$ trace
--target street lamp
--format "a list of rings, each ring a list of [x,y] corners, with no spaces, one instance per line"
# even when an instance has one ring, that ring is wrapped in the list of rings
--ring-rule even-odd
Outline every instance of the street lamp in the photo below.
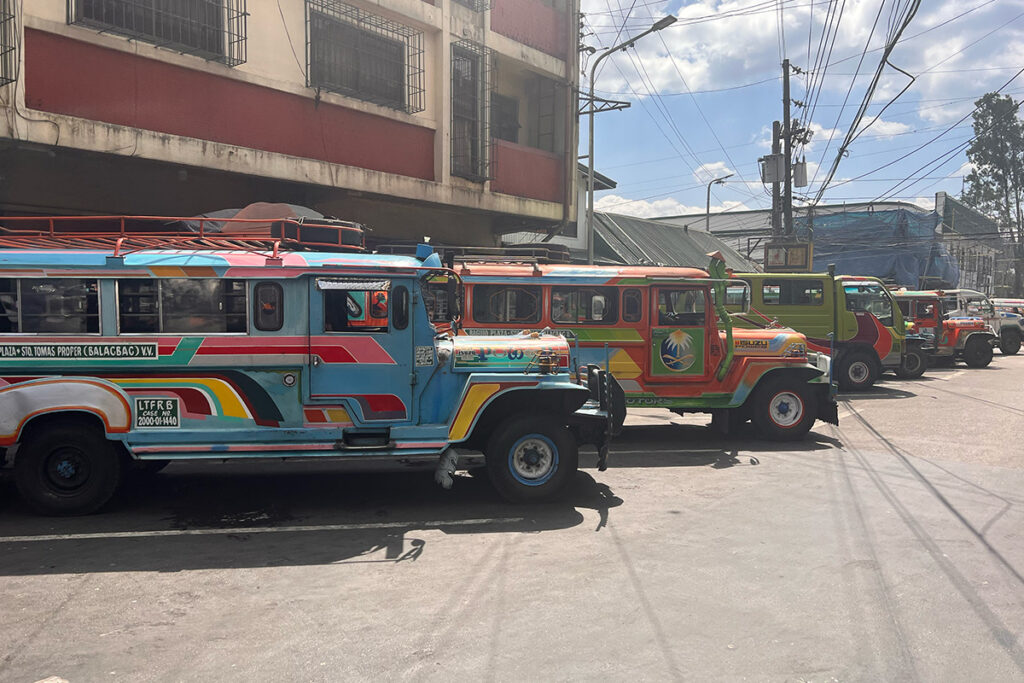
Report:
[[[595,168],[594,159],[594,116],[595,112],[594,93],[594,84],[597,67],[603,59],[619,50],[624,50],[634,45],[637,40],[651,33],[661,30],[678,21],[674,15],[667,15],[659,20],[648,29],[636,36],[603,51],[593,62],[590,72],[589,97],[589,130],[588,169],[587,188],[588,192],[587,209],[587,264],[594,264],[594,172]]]
[[[730,174],[714,179],[707,184],[706,220],[705,225],[706,232],[710,232],[710,196],[711,186],[715,184],[724,184],[725,180],[736,174],[731,173]]]

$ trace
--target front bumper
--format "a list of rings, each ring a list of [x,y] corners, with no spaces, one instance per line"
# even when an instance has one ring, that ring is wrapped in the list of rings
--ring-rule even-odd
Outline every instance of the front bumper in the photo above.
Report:
[[[579,443],[593,443],[598,449],[598,469],[603,472],[607,467],[608,450],[611,440],[620,433],[626,416],[626,405],[624,392],[611,373],[595,365],[586,367],[586,379],[591,398],[573,414],[572,422],[577,429],[577,439]]]

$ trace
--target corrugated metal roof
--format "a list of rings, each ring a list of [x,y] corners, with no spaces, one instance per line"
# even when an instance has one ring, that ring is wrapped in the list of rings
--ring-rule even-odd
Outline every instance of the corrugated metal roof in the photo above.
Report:
[[[726,266],[740,272],[756,271],[760,269],[717,237],[704,231],[618,214],[595,213],[595,228],[597,239],[595,243],[595,259],[606,262],[642,265],[659,265],[703,268],[707,267],[708,253],[720,251],[725,259]]]

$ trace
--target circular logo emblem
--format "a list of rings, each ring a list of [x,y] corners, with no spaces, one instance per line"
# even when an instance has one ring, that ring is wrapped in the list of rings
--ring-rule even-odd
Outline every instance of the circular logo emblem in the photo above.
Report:
[[[675,330],[662,341],[659,349],[662,362],[667,369],[674,372],[683,372],[691,368],[696,360],[696,355],[692,352],[693,344],[691,336],[683,330]]]

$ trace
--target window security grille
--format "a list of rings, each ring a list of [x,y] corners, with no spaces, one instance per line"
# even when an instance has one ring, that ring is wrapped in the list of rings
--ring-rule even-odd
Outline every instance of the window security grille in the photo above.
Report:
[[[15,35],[16,26],[14,19],[14,0],[0,0],[0,86],[13,82],[15,78],[17,54],[16,50],[17,46]]]
[[[493,8],[493,0],[454,0],[454,2],[470,9],[475,12],[484,12]]]
[[[366,12],[337,0],[307,0],[307,86],[326,90],[410,113],[424,111],[423,32]]]
[[[67,22],[118,34],[150,43],[186,54],[191,54],[232,67],[246,62],[246,0],[68,0]]]
[[[468,41],[460,41],[451,45],[451,107],[452,111],[451,134],[452,145],[451,174],[476,181],[485,181],[491,177],[490,154],[489,111],[493,81],[491,76],[492,50]]]

